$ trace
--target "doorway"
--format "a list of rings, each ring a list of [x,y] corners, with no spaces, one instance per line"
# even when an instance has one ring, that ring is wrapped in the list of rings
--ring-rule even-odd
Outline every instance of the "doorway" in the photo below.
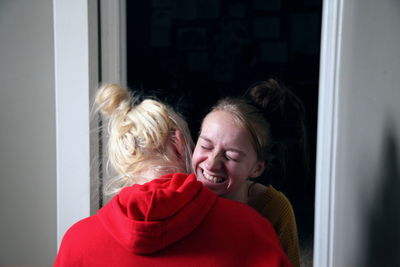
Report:
[[[142,90],[167,102],[184,115],[188,122],[195,141],[202,119],[212,105],[221,97],[228,96],[242,95],[248,86],[255,82],[273,77],[279,79],[303,101],[306,109],[306,123],[308,138],[309,168],[288,174],[294,192],[284,192],[292,202],[297,220],[300,243],[305,261],[311,260],[314,228],[314,200],[319,71],[322,5],[322,0],[305,0],[296,2],[285,0],[266,1],[258,0],[249,1],[227,0],[212,1],[155,0],[151,1],[126,1],[127,53],[127,82],[130,89]]]

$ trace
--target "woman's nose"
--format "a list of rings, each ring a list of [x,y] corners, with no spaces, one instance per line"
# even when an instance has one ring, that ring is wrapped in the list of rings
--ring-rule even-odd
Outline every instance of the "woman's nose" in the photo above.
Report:
[[[219,170],[221,167],[221,160],[220,156],[216,153],[213,153],[209,155],[206,162],[206,166],[208,170],[213,171]]]

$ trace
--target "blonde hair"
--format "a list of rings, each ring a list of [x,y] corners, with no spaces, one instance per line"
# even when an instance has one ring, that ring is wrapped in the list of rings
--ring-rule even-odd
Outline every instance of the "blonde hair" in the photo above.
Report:
[[[108,125],[108,131],[109,135],[108,144],[108,149],[109,161],[114,169],[118,172],[119,176],[113,179],[105,186],[105,194],[113,194],[117,193],[124,187],[137,183],[142,183],[157,177],[142,177],[144,172],[151,170],[161,175],[173,172],[184,172],[188,173],[192,172],[191,167],[191,159],[193,143],[186,121],[170,107],[158,101],[151,99],[147,99],[140,101],[139,97],[129,92],[124,88],[117,84],[106,84],[101,87],[97,93],[95,101],[102,114],[109,118]],[[177,158],[176,153],[171,153],[171,149],[170,144],[178,142],[176,135],[177,130],[181,133],[184,149],[183,153],[183,158]]]

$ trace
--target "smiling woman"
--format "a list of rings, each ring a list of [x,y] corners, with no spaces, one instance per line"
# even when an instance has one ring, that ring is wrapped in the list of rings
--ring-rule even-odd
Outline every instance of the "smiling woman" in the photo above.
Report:
[[[210,189],[219,195],[234,199],[241,198],[246,198],[247,195],[242,184],[249,178],[257,178],[264,170],[265,166],[265,162],[258,159],[256,152],[253,148],[248,131],[242,127],[238,127],[238,123],[234,121],[232,116],[226,111],[218,110],[211,113],[205,118],[200,136],[194,152],[192,161],[198,178]]]
[[[271,149],[275,147],[273,143],[276,139],[274,134],[276,126],[271,127],[269,123],[274,121],[265,114],[273,114],[267,109],[279,107],[281,102],[274,96],[279,95],[279,100],[286,99],[288,102],[292,102],[291,98],[286,98],[286,88],[281,88],[275,80],[271,80],[265,85],[251,88],[247,98],[225,98],[220,101],[203,120],[199,137],[193,155],[192,162],[194,170],[199,180],[212,191],[221,196],[250,205],[271,222],[279,236],[282,246],[293,266],[300,266],[299,253],[299,245],[295,215],[291,204],[286,196],[277,190],[270,184],[265,185],[248,180],[262,176],[269,167],[275,155]],[[267,103],[264,107],[259,103]]]

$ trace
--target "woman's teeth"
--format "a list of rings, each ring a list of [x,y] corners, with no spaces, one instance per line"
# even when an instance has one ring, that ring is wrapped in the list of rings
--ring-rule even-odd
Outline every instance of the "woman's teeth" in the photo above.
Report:
[[[220,183],[224,181],[224,179],[215,177],[210,175],[205,172],[203,172],[203,176],[209,181],[213,182],[214,183]]]

